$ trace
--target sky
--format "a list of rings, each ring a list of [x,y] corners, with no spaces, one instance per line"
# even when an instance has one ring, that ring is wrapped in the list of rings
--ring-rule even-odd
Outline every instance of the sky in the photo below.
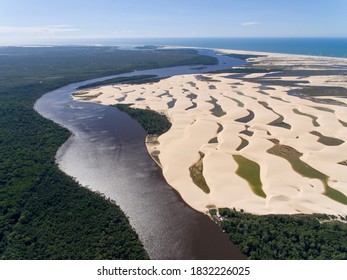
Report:
[[[221,0],[0,0],[0,45],[17,44],[46,43],[57,41],[71,42],[81,39],[115,38],[208,37],[347,37],[347,0]]]

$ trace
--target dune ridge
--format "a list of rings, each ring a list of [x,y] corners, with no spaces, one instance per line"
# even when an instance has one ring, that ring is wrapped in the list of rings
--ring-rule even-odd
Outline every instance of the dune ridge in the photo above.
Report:
[[[332,69],[347,69],[347,60],[343,59],[286,55],[268,54],[264,56],[248,59],[248,67],[267,69],[264,73],[246,73],[240,76],[234,76],[228,73],[189,75],[178,75],[153,83],[137,85],[126,84],[105,86],[83,90],[83,95],[75,94],[73,99],[88,102],[96,102],[107,105],[132,103],[134,108],[150,109],[166,114],[172,123],[171,129],[153,141],[147,143],[149,153],[155,156],[161,167],[166,181],[181,194],[182,198],[193,208],[202,212],[214,207],[227,207],[241,209],[254,214],[270,214],[321,213],[347,215],[347,205],[326,195],[324,184],[317,178],[308,178],[295,171],[287,160],[268,152],[274,145],[273,141],[291,147],[302,154],[300,160],[328,177],[329,186],[347,198],[347,166],[339,163],[347,161],[347,127],[343,125],[347,120],[347,108],[341,104],[347,101],[344,96],[329,96],[329,102],[321,96],[316,97],[322,102],[287,93],[294,90],[300,91],[303,87],[338,87],[347,88],[347,77],[326,72]],[[240,165],[235,161],[235,156],[240,156],[260,166],[259,176],[265,196],[253,191],[247,180],[236,173]],[[195,184],[190,173],[190,167],[198,161],[202,152],[203,175],[210,192],[205,192]],[[337,145],[325,145],[319,141],[316,133],[340,140]],[[298,70],[320,71],[324,74],[295,75]],[[279,68],[294,72],[291,76],[278,74]],[[242,138],[246,144],[240,149]],[[233,51],[219,50],[224,53]]]

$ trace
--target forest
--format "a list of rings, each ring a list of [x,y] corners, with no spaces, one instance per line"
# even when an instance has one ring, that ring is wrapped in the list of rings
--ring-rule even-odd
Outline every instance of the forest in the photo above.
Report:
[[[171,125],[170,121],[167,118],[164,114],[161,114],[149,109],[143,109],[133,108],[129,106],[132,104],[117,104],[116,107],[120,110],[128,114],[133,118],[137,120],[147,133],[153,135],[160,135],[166,132],[170,129]]]
[[[201,56],[192,50],[163,51],[159,50],[147,51],[131,51],[119,50],[114,47],[39,47],[35,48],[15,47],[0,47],[0,229],[0,259],[148,259],[147,253],[125,215],[115,203],[107,199],[101,194],[95,193],[77,183],[58,169],[55,163],[56,150],[70,137],[69,131],[44,118],[33,109],[34,102],[44,93],[73,82],[126,72],[134,70],[190,64],[217,63],[213,58]]]
[[[161,80],[155,75],[138,75],[140,76],[120,77],[106,80],[89,84],[82,86],[78,87],[78,90],[89,88],[98,87],[105,85],[118,84],[128,83],[129,84],[138,84],[147,83],[158,82]]]
[[[44,118],[33,110],[34,103],[42,94],[73,82],[137,70],[191,64],[212,64],[217,62],[214,58],[199,55],[193,50],[157,50],[135,51],[119,50],[115,47],[66,47],[32,48],[0,47],[0,259],[148,259],[149,257],[139,239],[122,210],[112,201],[82,186],[58,169],[55,163],[56,150],[70,137],[69,131]],[[347,259],[347,224],[333,220],[337,218],[325,215],[278,215],[258,216],[230,209],[218,209],[221,216],[220,225],[234,243],[251,259]],[[161,134],[170,124],[158,125],[159,129],[154,132],[150,130],[152,126],[149,121],[147,132],[151,134]],[[145,120],[152,116],[145,113]],[[345,223],[347,217],[339,217]],[[118,109],[130,109],[126,106]]]
[[[233,209],[221,208],[219,210],[221,228],[229,235],[229,237],[249,259],[291,260],[310,260],[314,259],[321,260],[347,260],[347,254],[347,217],[339,217],[344,222],[336,220],[338,217],[324,214],[320,214],[306,215],[302,214],[292,215],[254,215]],[[210,213],[215,217],[216,211],[214,208]]]

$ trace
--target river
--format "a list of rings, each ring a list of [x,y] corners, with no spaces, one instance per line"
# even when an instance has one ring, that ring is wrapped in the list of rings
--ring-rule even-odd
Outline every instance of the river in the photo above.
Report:
[[[168,185],[162,175],[161,169],[155,164],[148,154],[145,145],[145,132],[139,124],[127,115],[115,108],[93,103],[84,103],[72,101],[71,94],[80,86],[110,78],[139,75],[157,75],[161,78],[180,74],[199,73],[225,69],[244,64],[242,60],[214,54],[212,50],[204,50],[200,53],[216,56],[220,64],[202,68],[195,66],[184,66],[138,71],[75,83],[44,94],[36,103],[34,107],[41,115],[69,129],[72,135],[57,152],[56,161],[60,169],[77,180],[82,185],[101,193],[115,201],[127,215],[131,224],[138,234],[151,259],[245,259],[240,251],[228,238],[213,221],[206,216],[192,209],[183,201],[178,193]]]

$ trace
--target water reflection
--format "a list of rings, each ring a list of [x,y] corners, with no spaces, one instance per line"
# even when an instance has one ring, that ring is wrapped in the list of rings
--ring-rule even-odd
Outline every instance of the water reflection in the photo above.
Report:
[[[243,64],[243,61],[223,56],[218,56],[220,64],[203,68],[187,66],[148,70],[90,80],[69,85],[46,94],[36,102],[35,109],[42,115],[69,129],[73,134],[57,153],[57,162],[62,170],[73,177],[83,185],[102,193],[114,200],[123,210],[129,218],[131,224],[139,235],[147,251],[152,259],[239,259],[245,258],[240,252],[211,220],[206,216],[193,210],[184,203],[177,192],[167,185],[159,168],[148,155],[145,145],[145,133],[138,123],[125,114],[113,107],[109,107],[97,104],[74,102],[69,95],[78,87],[93,82],[126,75],[142,75],[153,74],[163,77],[180,74],[209,72],[224,69]],[[203,50],[204,54],[215,55],[209,50]]]

